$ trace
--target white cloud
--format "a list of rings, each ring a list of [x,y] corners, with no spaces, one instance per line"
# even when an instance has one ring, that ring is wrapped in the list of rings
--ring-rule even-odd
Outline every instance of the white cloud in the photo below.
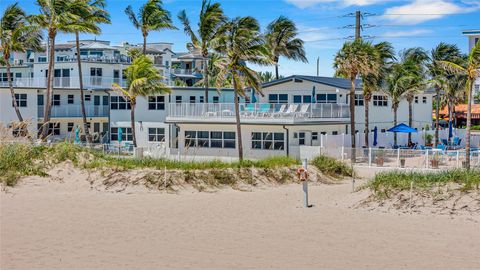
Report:
[[[386,1],[378,0],[285,0],[285,1],[294,5],[300,8],[305,8],[314,6],[318,4],[333,3],[337,3],[342,6],[344,7],[349,6],[365,6],[384,2]]]
[[[411,25],[420,23],[431,20],[442,18],[448,15],[472,12],[478,10],[480,7],[478,1],[464,2],[466,5],[457,4],[447,0],[417,0],[405,5],[387,8],[382,18],[400,24],[409,24]]]
[[[415,30],[399,31],[392,31],[386,32],[382,34],[382,37],[405,37],[416,36],[431,33],[431,31],[430,30],[422,29],[413,29]]]

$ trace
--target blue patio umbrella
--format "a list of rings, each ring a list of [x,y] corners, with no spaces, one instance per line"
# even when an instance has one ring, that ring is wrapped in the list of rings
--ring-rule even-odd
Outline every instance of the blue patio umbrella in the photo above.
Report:
[[[317,87],[313,86],[312,91],[312,100],[311,98],[312,103],[316,103],[315,97],[316,93],[316,88]]]
[[[373,146],[377,146],[378,142],[378,129],[376,125],[373,131],[374,135],[373,133]]]
[[[251,92],[251,98],[250,102],[252,103],[256,103],[257,101],[255,93],[255,90],[252,89]]]
[[[77,126],[75,129],[75,140],[74,142],[75,144],[79,144],[80,142],[80,128]]]
[[[122,143],[123,137],[122,139],[123,135],[123,130],[124,129],[120,128],[118,130],[118,140],[119,144]]]
[[[449,133],[448,137],[450,140],[453,136],[453,127],[452,122],[453,121],[449,120],[449,131],[448,135]]]
[[[388,132],[401,133],[413,133],[418,132],[417,130],[405,124],[401,123],[387,130]]]

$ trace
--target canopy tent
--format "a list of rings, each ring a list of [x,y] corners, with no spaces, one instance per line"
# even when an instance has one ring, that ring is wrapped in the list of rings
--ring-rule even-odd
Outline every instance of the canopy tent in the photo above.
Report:
[[[387,130],[388,132],[401,133],[414,133],[418,132],[417,130],[405,124],[401,123]]]

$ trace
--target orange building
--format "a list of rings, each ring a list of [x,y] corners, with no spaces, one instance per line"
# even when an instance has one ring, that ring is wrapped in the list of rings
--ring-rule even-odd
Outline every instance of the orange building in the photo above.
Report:
[[[453,115],[454,119],[453,119],[457,126],[464,126],[466,125],[467,113],[467,104],[460,104],[455,106],[454,113]],[[480,104],[472,104],[472,125],[480,125]],[[440,110],[440,119],[447,121],[449,120],[448,109],[449,108],[445,107]],[[433,118],[435,118],[435,111],[433,111]]]

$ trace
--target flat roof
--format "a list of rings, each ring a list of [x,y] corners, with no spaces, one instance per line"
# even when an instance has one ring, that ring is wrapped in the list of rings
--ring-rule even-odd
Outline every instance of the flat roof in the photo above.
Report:
[[[480,35],[480,30],[466,30],[462,31],[462,34],[465,35]]]

